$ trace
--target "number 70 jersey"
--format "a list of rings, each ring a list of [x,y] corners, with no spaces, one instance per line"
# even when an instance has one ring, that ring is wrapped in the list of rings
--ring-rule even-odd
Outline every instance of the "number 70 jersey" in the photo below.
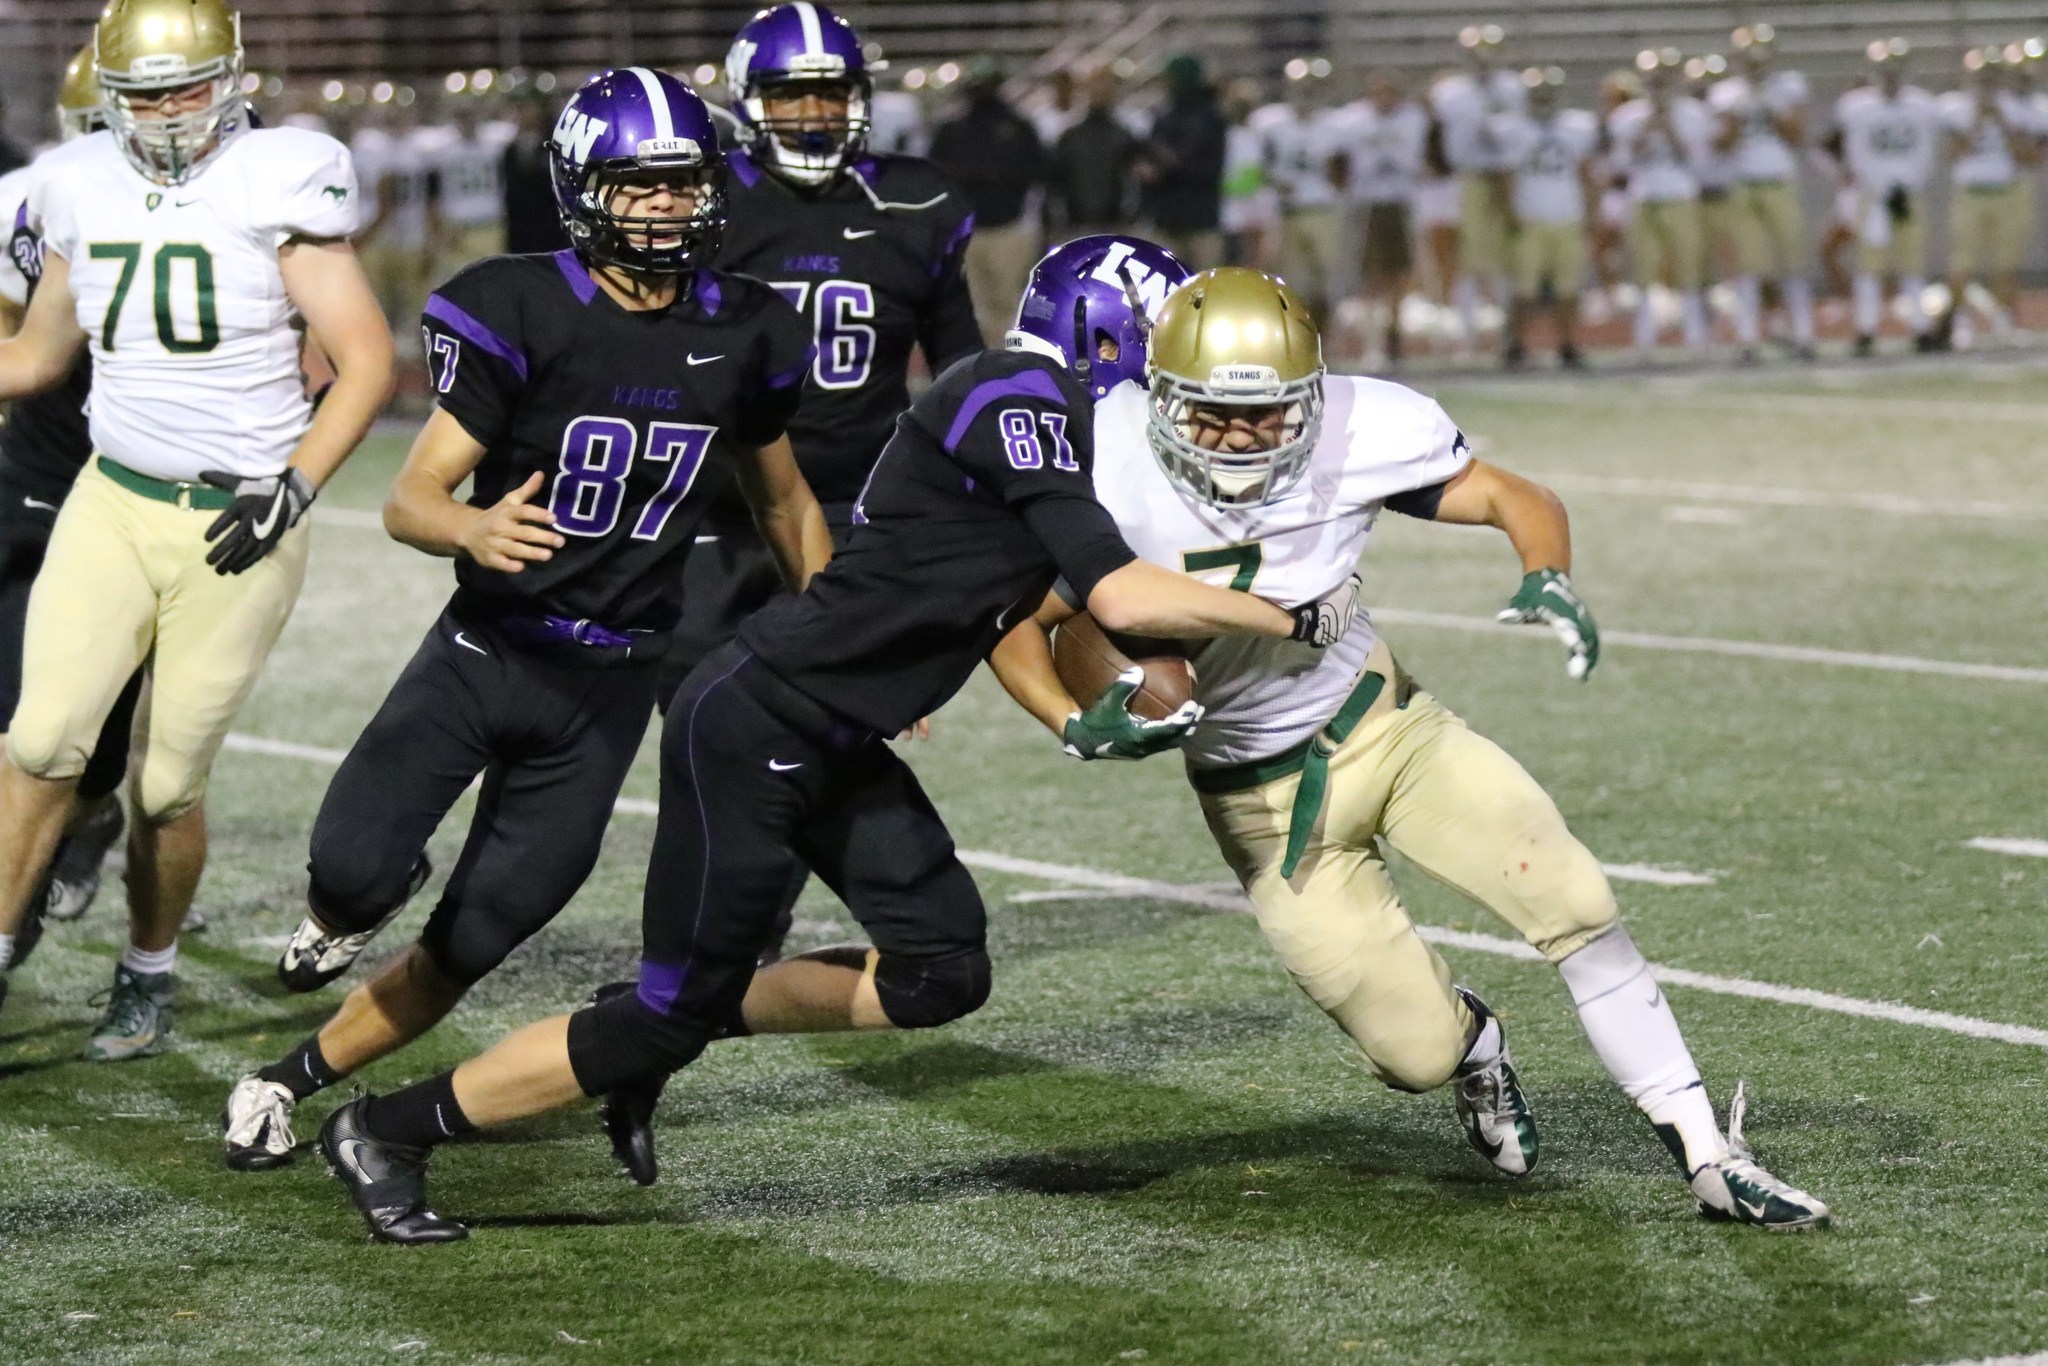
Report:
[[[31,195],[27,216],[41,227],[46,252],[66,260],[78,323],[88,338],[95,374],[89,417],[94,446],[124,464],[158,478],[191,482],[205,469],[261,477],[281,471],[311,419],[300,376],[299,341],[282,278],[279,250],[292,237],[343,239],[357,228],[357,184],[346,148],[325,135],[295,127],[241,131],[197,175],[178,185],[158,185],[135,171],[108,132],[98,132],[53,151]]]
[[[1381,508],[1416,509],[1418,492],[1436,488],[1464,469],[1471,457],[1467,443],[1437,402],[1402,386],[1370,378],[1327,375],[1322,432],[1304,475],[1284,496],[1264,506],[1222,509],[1195,499],[1167,480],[1147,441],[1151,398],[1135,384],[1121,384],[1095,406],[1095,492],[1134,551],[1143,559],[1291,607],[1324,597],[1356,571]],[[1224,636],[1202,644],[1192,658],[1205,717],[1182,747],[1194,768],[1224,767],[1274,757],[1312,735],[1335,716],[1357,681],[1376,636],[1363,607],[1342,641],[1327,649],[1251,635]]]

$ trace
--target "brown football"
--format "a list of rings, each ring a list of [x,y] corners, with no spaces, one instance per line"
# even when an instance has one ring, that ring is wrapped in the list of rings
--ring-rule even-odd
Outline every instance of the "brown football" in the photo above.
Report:
[[[1121,672],[1135,663],[1145,670],[1145,682],[1127,706],[1134,715],[1151,720],[1165,719],[1195,695],[1195,674],[1179,642],[1107,633],[1084,611],[1057,627],[1052,642],[1055,667],[1065,687],[1084,708],[1097,701]]]

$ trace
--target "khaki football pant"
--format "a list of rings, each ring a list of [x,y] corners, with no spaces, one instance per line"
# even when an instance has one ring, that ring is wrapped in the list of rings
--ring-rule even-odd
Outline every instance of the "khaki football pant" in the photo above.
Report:
[[[1329,325],[1340,283],[1340,261],[1344,238],[1342,214],[1336,205],[1292,208],[1283,215],[1281,234],[1280,276],[1320,315],[1318,324]]]
[[[439,247],[431,274],[432,287],[437,289],[466,267],[488,257],[503,254],[505,250],[505,229],[501,223],[484,223],[452,228]]]
[[[1644,201],[1633,205],[1627,236],[1637,286],[1647,288],[1661,281],[1682,294],[1700,289],[1703,285],[1705,248],[1700,211],[1696,200],[1668,201]]]
[[[1989,187],[1957,186],[1953,192],[1951,214],[1950,275],[1957,276],[1987,275],[1996,278],[2019,270],[2032,229],[2032,185],[2020,182],[2005,186]]]
[[[1860,195],[1855,226],[1858,242],[1856,269],[1858,273],[1873,276],[1919,277],[1925,275],[1927,258],[1926,206],[1924,196],[1910,192],[1907,197],[1908,217],[1903,223],[1890,221],[1884,210],[1881,196]],[[1882,219],[1882,227],[1875,241],[1871,231],[1873,222]]]
[[[1487,173],[1465,173],[1460,176],[1460,270],[1467,276],[1480,279],[1506,274],[1511,265],[1509,251],[1511,236],[1507,204],[1500,177]]]
[[[310,527],[302,520],[271,554],[240,575],[221,575],[205,562],[205,530],[220,514],[153,500],[115,484],[93,460],[88,462],[58,513],[44,562],[31,593],[24,632],[22,692],[7,739],[7,756],[22,771],[47,780],[75,778],[83,772],[106,717],[137,666],[150,659],[152,679],[145,731],[134,750],[138,809],[152,824],[166,822],[200,802],[212,762],[291,612],[305,575]]]
[[[1220,850],[1248,892],[1264,934],[1300,987],[1356,1042],[1377,1075],[1392,1088],[1421,1092],[1445,1083],[1465,1054],[1471,1018],[1440,955],[1414,931],[1375,839],[1381,838],[1432,876],[1490,909],[1555,963],[1614,926],[1619,912],[1598,861],[1572,836],[1551,799],[1518,763],[1423,691],[1404,706],[1367,719],[1333,755],[1323,810],[1292,880],[1279,876],[1299,774],[1236,792],[1201,794],[1201,805]]]
[[[1589,251],[1586,226],[1583,222],[1551,223],[1524,221],[1514,241],[1515,275],[1518,297],[1531,300],[1539,296],[1546,279],[1557,300],[1575,300],[1582,291],[1588,270]]]
[[[1007,225],[975,228],[966,248],[964,268],[975,312],[987,346],[999,348],[1016,315],[1021,296],[1041,252],[1041,236],[1037,222],[1027,217]]]
[[[374,239],[359,246],[358,255],[378,301],[393,332],[395,348],[401,357],[417,357],[420,353],[420,323],[427,296],[428,264],[424,247]]]
[[[1805,224],[1797,186],[1789,182],[1750,182],[1737,185],[1730,190],[1736,256],[1743,273],[1765,279],[1783,279],[1804,275],[1808,269]]]

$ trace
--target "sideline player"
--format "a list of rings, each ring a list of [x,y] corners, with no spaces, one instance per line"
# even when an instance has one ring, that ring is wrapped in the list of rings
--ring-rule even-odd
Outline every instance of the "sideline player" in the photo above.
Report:
[[[1658,330],[1652,288],[1665,280],[1680,299],[1683,341],[1689,351],[1704,352],[1709,338],[1703,288],[1706,261],[1699,204],[1700,184],[1696,168],[1709,151],[1713,125],[1702,104],[1678,88],[1681,61],[1675,48],[1640,52],[1636,64],[1642,73],[1643,93],[1610,114],[1607,129],[1617,164],[1625,171],[1631,212],[1628,233],[1629,252],[1640,297],[1634,327],[1634,348],[1645,355],[1656,346]]]
[[[1267,938],[1304,991],[1350,1036],[1386,1085],[1418,1093],[1450,1083],[1470,1142],[1504,1173],[1523,1175],[1536,1163],[1538,1138],[1496,1018],[1414,931],[1375,841],[1385,842],[1507,921],[1560,970],[1596,1052],[1665,1142],[1707,1213],[1784,1229],[1825,1223],[1827,1207],[1757,1168],[1740,1145],[1740,1100],[1725,1140],[1676,1021],[1624,927],[1600,865],[1570,833],[1549,797],[1520,766],[1407,677],[1363,614],[1341,643],[1317,654],[1283,641],[1228,637],[1205,643],[1193,659],[1203,717],[1183,743],[1190,777],[1219,848],[1245,888]],[[1352,576],[1382,508],[1427,520],[1498,527],[1521,556],[1525,578],[1501,619],[1548,622],[1568,645],[1570,675],[1586,679],[1598,661],[1598,631],[1568,578],[1572,552],[1565,510],[1550,491],[1473,458],[1462,435],[1437,403],[1392,382],[1325,374],[1318,337],[1293,292],[1272,277],[1237,267],[1196,275],[1169,295],[1150,335],[1145,387],[1121,384],[1096,405],[1095,489],[1137,552],[1155,564],[1223,577],[1236,589],[1282,599],[1311,598]],[[1077,708],[1053,669],[1046,631],[1076,609],[1056,592],[994,652],[991,664],[1014,697],[1057,734],[1071,727]],[[1064,334],[1031,330],[1017,344],[1069,346]],[[1214,375],[1246,377],[1220,389]]]
[[[1737,299],[1736,330],[1739,345],[1754,349],[1761,335],[1764,281],[1777,284],[1788,315],[1794,352],[1800,359],[1813,360],[1814,324],[1811,251],[1807,240],[1798,172],[1805,141],[1809,85],[1803,73],[1775,67],[1775,33],[1768,23],[1735,28],[1730,38],[1740,69],[1711,86],[1706,107],[1718,120],[1713,145],[1728,156],[1734,173],[1730,207],[1739,274],[1734,283]]]
[[[1565,74],[1560,67],[1531,68],[1522,75],[1529,96],[1527,113],[1498,115],[1495,134],[1510,165],[1508,194],[1514,221],[1514,301],[1509,315],[1503,361],[1510,368],[1525,364],[1527,324],[1547,299],[1555,321],[1560,365],[1582,369],[1585,360],[1577,345],[1577,321],[1589,263],[1588,206],[1598,196],[1591,169],[1602,137],[1597,118],[1589,111],[1558,107]]]
[[[1452,296],[1467,348],[1476,343],[1478,309],[1482,284],[1506,311],[1512,215],[1503,178],[1508,166],[1493,133],[1495,115],[1524,111],[1527,95],[1519,73],[1498,65],[1505,36],[1499,25],[1467,25],[1458,37],[1466,58],[1466,70],[1436,82],[1431,91],[1432,111],[1439,126],[1444,153],[1461,186],[1458,273]]]
[[[1974,343],[1974,328],[1964,300],[1972,283],[1986,284],[1992,297],[1987,319],[2000,339],[2010,335],[2019,295],[2019,270],[2032,234],[2035,189],[2032,173],[2041,160],[2041,141],[2048,128],[2016,88],[2001,49],[1992,47],[1965,53],[1967,87],[1937,97],[1951,162],[1949,302],[1935,333],[1940,344],[1968,350]]]
[[[357,221],[353,169],[342,145],[310,130],[248,128],[238,16],[220,0],[113,0],[95,28],[95,62],[109,128],[62,147],[36,185],[27,218],[44,232],[44,272],[19,337],[0,345],[0,397],[15,398],[60,384],[88,341],[95,370],[89,427],[96,452],[64,500],[27,610],[22,687],[0,773],[0,935],[12,933],[50,860],[97,736],[138,665],[151,661],[151,696],[134,784],[134,825],[129,838],[130,939],[86,1056],[114,1060],[161,1049],[169,1032],[177,935],[205,865],[203,798],[210,765],[289,614],[303,577],[310,529],[300,524],[318,489],[360,441],[391,389],[391,338],[347,240]],[[296,313],[339,374],[316,413],[302,390]]]
[[[736,480],[784,579],[797,588],[830,557],[830,538],[783,435],[811,357],[808,325],[768,286],[709,265],[727,212],[716,128],[701,100],[676,79],[637,66],[600,75],[568,101],[550,147],[553,181],[571,251],[491,258],[466,270],[429,298],[424,317],[430,378],[439,402],[395,482],[385,515],[392,535],[428,553],[456,558],[457,591],[330,784],[312,833],[308,917],[282,954],[278,971],[289,988],[310,991],[338,977],[420,883],[426,840],[479,772],[484,785],[461,858],[418,942],[356,988],[319,1032],[233,1088],[224,1116],[228,1165],[255,1170],[291,1160],[291,1106],[426,1032],[509,953],[561,911],[595,864],[614,803],[655,706],[655,677],[683,589],[680,568],[708,504]],[[466,504],[454,492],[474,474]]]
[[[1834,108],[1842,160],[1856,195],[1856,247],[1852,294],[1857,356],[1872,355],[1881,323],[1886,279],[1894,281],[1903,300],[1916,351],[1933,351],[1940,345],[1931,332],[1931,319],[1923,303],[1928,244],[1924,189],[1936,166],[1941,130],[1939,109],[1932,94],[1905,81],[1911,47],[1904,39],[1874,40],[1866,50],[1872,81],[1842,94]]]
[[[466,1230],[425,1208],[425,1170],[433,1146],[466,1132],[659,1079],[691,1062],[712,1039],[751,1029],[755,997],[776,986],[785,1028],[814,1029],[937,1027],[979,1008],[991,988],[983,903],[937,811],[884,739],[937,709],[962,686],[1017,612],[1031,610],[1060,575],[1108,626],[1176,637],[1245,632],[1334,643],[1349,622],[1357,585],[1289,610],[1136,561],[1090,490],[1089,391],[1071,366],[1025,352],[986,352],[954,366],[915,402],[875,467],[846,546],[801,594],[772,601],[690,676],[665,713],[661,810],[647,880],[639,986],[520,1030],[460,1068],[383,1097],[363,1097],[334,1111],[318,1143],[378,1240],[406,1243],[451,1241]],[[845,900],[876,945],[839,963],[803,958],[755,972],[784,888],[796,864],[808,864]],[[1123,285],[1080,277],[1058,251],[1037,265],[1020,308],[1086,332]],[[1195,710],[1167,723],[1138,723],[1112,703],[1102,743],[1184,730]]]
[[[45,554],[57,510],[92,450],[85,409],[91,383],[91,361],[81,356],[59,387],[16,402],[0,430],[0,731],[20,696],[22,640],[30,591]],[[77,802],[51,865],[47,895],[32,903],[16,935],[10,960],[0,962],[0,999],[5,999],[5,971],[25,962],[41,934],[44,916],[67,921],[83,914],[97,894],[103,858],[124,829],[119,788],[126,769],[139,676],[132,679],[108,717],[80,781]],[[42,271],[41,234],[28,222],[27,197],[43,163],[39,161],[0,178],[0,229],[7,230],[5,259],[0,259],[0,298],[20,319]],[[61,141],[68,144],[105,124],[90,45],[71,58],[60,86],[57,109]]]

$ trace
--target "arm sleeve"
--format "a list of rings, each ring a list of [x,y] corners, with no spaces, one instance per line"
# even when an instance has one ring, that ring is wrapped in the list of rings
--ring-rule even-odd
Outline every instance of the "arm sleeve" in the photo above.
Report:
[[[323,134],[297,129],[278,129],[263,135],[278,139],[278,154],[270,168],[270,181],[264,188],[272,198],[257,225],[282,237],[298,236],[320,239],[340,239],[352,235],[359,227],[360,194],[353,158],[341,143]]]
[[[764,447],[782,436],[795,412],[816,352],[809,327],[801,314],[779,294],[765,290],[763,329],[764,339],[757,352],[761,360],[754,385],[740,396],[739,415],[732,432],[734,439],[747,448]]]
[[[983,344],[964,267],[964,256],[974,228],[974,215],[965,209],[965,197],[955,190],[952,201],[963,206],[958,220],[950,226],[932,268],[935,282],[918,319],[918,341],[933,375],[941,374],[960,358],[982,349]]]
[[[422,319],[428,379],[440,407],[449,412],[473,438],[488,447],[498,444],[509,431],[528,376],[528,359],[525,353],[516,297],[502,277],[493,282],[487,267],[471,267],[429,297]]]
[[[1037,498],[1020,509],[1024,521],[1055,561],[1067,589],[1068,599],[1084,606],[1097,583],[1137,558],[1122,536],[1110,514],[1090,495],[1049,496]]]

